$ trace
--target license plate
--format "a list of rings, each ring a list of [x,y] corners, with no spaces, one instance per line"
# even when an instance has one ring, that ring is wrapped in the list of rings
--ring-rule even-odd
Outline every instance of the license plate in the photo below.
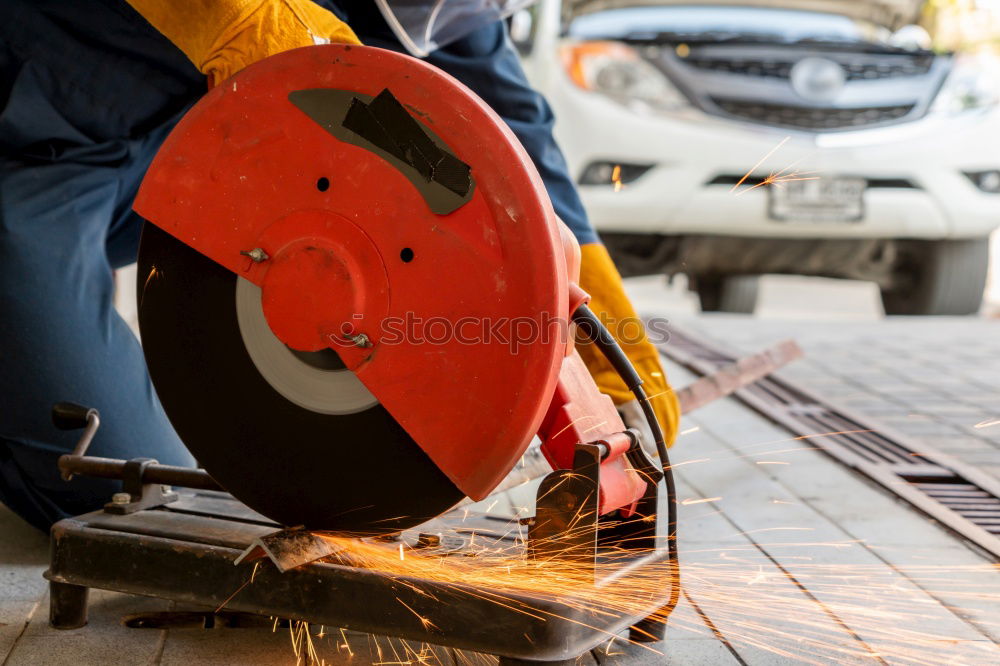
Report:
[[[823,177],[813,180],[789,181],[768,186],[769,194],[769,215],[773,220],[791,222],[856,222],[862,220],[864,213],[864,193],[866,186],[866,179],[845,177]]]

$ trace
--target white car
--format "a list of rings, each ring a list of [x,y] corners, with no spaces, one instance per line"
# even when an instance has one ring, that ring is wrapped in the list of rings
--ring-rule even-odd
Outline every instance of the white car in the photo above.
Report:
[[[592,219],[625,274],[685,273],[705,309],[752,310],[757,275],[779,273],[871,280],[880,285],[887,314],[967,314],[979,310],[988,266],[988,236],[1000,223],[1000,77],[992,60],[927,51],[926,33],[913,25],[922,3],[917,0],[829,0],[714,2],[655,0],[543,0],[530,13],[513,16],[512,31],[529,76],[555,108],[557,135]]]

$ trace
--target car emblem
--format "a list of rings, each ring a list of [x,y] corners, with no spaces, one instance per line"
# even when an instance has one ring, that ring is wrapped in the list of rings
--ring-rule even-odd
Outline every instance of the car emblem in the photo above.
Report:
[[[791,86],[800,97],[813,102],[829,102],[834,100],[841,92],[846,82],[846,72],[838,63],[824,58],[816,57],[807,57],[797,62],[791,69],[790,78]]]

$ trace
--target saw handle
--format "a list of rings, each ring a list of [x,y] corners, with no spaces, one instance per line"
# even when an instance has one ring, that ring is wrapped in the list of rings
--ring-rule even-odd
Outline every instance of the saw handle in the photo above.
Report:
[[[96,409],[69,402],[61,402],[54,405],[52,409],[52,420],[54,425],[61,430],[74,430],[86,427],[92,414],[95,418],[99,418],[99,413]]]
[[[68,402],[60,402],[53,406],[52,413],[52,420],[55,427],[64,430],[75,430],[85,428],[77,442],[71,455],[76,456],[84,456],[100,425],[99,410]],[[72,473],[63,471],[63,478],[68,481],[72,477]]]

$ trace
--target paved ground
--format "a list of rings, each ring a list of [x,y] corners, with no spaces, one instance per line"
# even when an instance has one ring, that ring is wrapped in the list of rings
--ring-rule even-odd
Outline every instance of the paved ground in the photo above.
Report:
[[[940,321],[891,319],[877,325],[842,323],[837,324],[758,322],[753,326],[744,326],[740,318],[714,317],[691,322],[698,329],[732,347],[747,350],[758,349],[790,336],[797,340],[807,354],[803,360],[788,367],[782,374],[805,384],[824,395],[1000,478],[1000,321],[948,319]]]
[[[751,352],[788,338],[797,340],[806,356],[782,372],[788,378],[806,384],[821,395],[867,415],[955,457],[1000,477],[1000,319],[981,317],[882,317],[874,287],[867,284],[796,278],[770,279],[762,290],[762,302],[757,315],[697,315],[695,301],[677,288],[667,289],[659,279],[645,279],[629,282],[640,308],[647,312],[663,315],[688,329],[699,331],[733,349]]]
[[[633,666],[691,664],[879,663],[898,664],[1000,664],[1000,577],[985,560],[943,531],[814,450],[796,444],[788,434],[736,402],[725,399],[687,418],[674,457],[679,484],[685,595],[670,622],[667,642],[648,649],[613,640],[579,663]],[[46,561],[46,540],[0,509],[0,663],[4,666],[82,664],[295,664],[288,628],[219,628],[129,629],[120,622],[125,614],[170,608],[165,602],[108,593],[94,593],[89,627],[63,633],[47,627],[45,586],[41,576]],[[490,658],[326,629],[326,637],[314,639],[320,657],[330,664],[489,664]],[[520,488],[491,510],[509,515],[530,509],[530,489]],[[684,369],[668,370],[679,386],[693,379]]]

